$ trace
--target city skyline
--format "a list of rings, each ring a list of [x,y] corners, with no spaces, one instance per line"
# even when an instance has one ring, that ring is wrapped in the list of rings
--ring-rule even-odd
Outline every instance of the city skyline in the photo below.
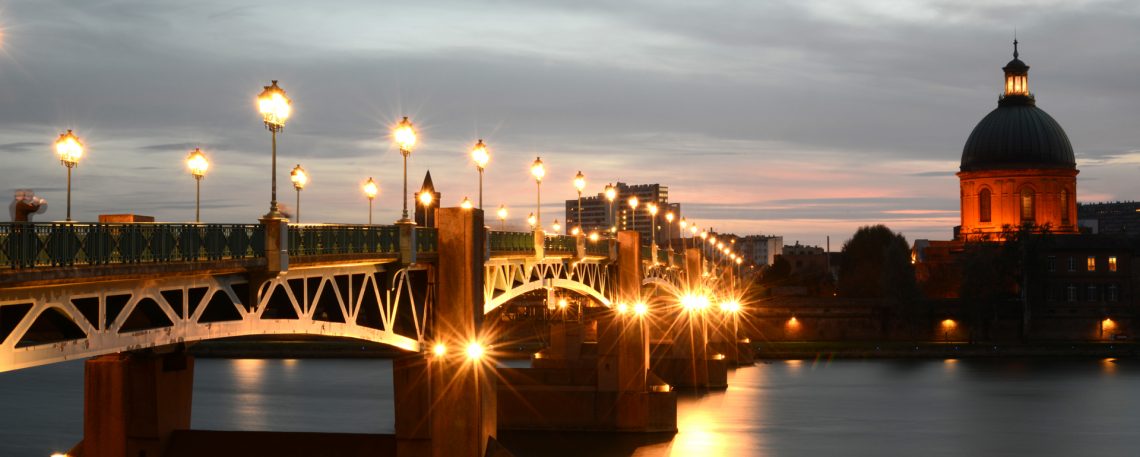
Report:
[[[447,206],[477,195],[477,173],[467,154],[477,138],[485,139],[492,153],[485,180],[485,208],[506,204],[517,227],[532,209],[534,184],[527,170],[537,154],[549,169],[543,187],[543,221],[552,221],[575,194],[571,179],[581,168],[592,196],[608,182],[665,183],[690,220],[726,233],[782,235],[786,241],[822,245],[829,234],[836,249],[860,225],[883,223],[910,238],[947,239],[959,221],[955,176],[962,146],[977,120],[995,107],[1015,25],[1040,105],[1064,125],[1077,153],[1079,202],[1135,198],[1129,179],[1140,161],[1132,129],[1140,117],[1130,110],[1139,94],[1130,82],[1139,61],[1135,44],[1119,37],[1135,36],[1140,8],[1121,2],[996,2],[967,6],[923,2],[901,9],[885,2],[819,2],[698,9],[679,4],[509,4],[487,9],[461,2],[405,5],[397,11],[361,2],[339,11],[286,2],[268,10],[218,3],[88,2],[7,3],[0,10],[4,54],[0,66],[0,130],[6,192],[29,187],[50,202],[40,221],[64,219],[64,174],[49,145],[69,127],[87,143],[88,153],[76,169],[73,210],[78,221],[94,220],[99,213],[141,213],[166,221],[192,221],[194,182],[182,161],[193,147],[201,147],[214,165],[202,183],[202,220],[212,222],[251,222],[264,212],[269,198],[269,140],[253,102],[261,87],[277,78],[294,102],[295,114],[279,138],[279,201],[292,202],[287,171],[300,162],[312,176],[303,196],[306,222],[364,222],[368,205],[358,186],[371,175],[381,183],[374,217],[382,224],[397,220],[400,208],[400,157],[387,135],[403,114],[417,123],[423,141],[409,160],[410,183],[417,183],[430,168]]]

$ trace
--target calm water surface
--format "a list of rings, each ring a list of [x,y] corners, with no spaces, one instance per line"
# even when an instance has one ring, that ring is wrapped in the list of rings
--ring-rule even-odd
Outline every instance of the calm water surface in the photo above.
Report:
[[[983,361],[794,361],[760,364],[730,372],[728,391],[700,395],[684,394],[679,401],[679,433],[674,436],[634,438],[583,434],[505,434],[502,440],[519,456],[691,456],[870,456],[893,455],[955,456],[975,455],[1094,456],[1140,456],[1140,361],[1077,360],[1067,361],[1019,360]],[[200,359],[196,365],[193,427],[199,429],[391,433],[394,427],[390,361],[381,360],[238,360]],[[74,362],[0,374],[0,456],[46,456],[72,447],[82,433],[82,362]]]

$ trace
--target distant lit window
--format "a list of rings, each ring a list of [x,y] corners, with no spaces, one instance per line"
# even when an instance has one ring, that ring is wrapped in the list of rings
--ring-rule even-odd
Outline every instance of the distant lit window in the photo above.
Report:
[[[1096,285],[1088,285],[1086,295],[1086,301],[1098,301],[1097,291],[1098,292]]]
[[[1069,257],[1068,258],[1068,271],[1072,272],[1076,271],[1076,267],[1075,258],[1071,256]]]
[[[1108,259],[1108,270],[1111,272],[1116,272],[1117,270],[1117,257],[1115,256],[1109,256]]]
[[[1047,259],[1047,263],[1048,271],[1051,272],[1055,272],[1056,270],[1056,256],[1049,256]]]
[[[1028,188],[1023,188],[1020,197],[1021,203],[1020,207],[1021,211],[1021,223],[1035,223],[1035,196],[1034,191]]]
[[[1076,302],[1077,289],[1075,285],[1069,284],[1066,289],[1066,301],[1071,302]]]
[[[1087,259],[1087,271],[1096,271],[1096,257],[1094,256],[1088,256]]]
[[[988,189],[982,189],[978,196],[979,204],[980,222],[991,222],[991,191]]]
[[[1115,302],[1119,300],[1119,287],[1115,284],[1110,284],[1107,288],[1107,295],[1106,299],[1111,302]]]

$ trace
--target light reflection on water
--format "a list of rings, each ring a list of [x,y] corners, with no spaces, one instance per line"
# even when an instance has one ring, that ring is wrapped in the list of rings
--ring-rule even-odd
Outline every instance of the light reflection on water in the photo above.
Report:
[[[1140,361],[1132,359],[1064,360],[807,360],[764,363],[730,372],[729,390],[702,394],[682,393],[679,397],[678,434],[652,437],[586,434],[501,434],[502,440],[518,456],[779,456],[824,455],[865,456],[892,455],[956,456],[963,455],[1133,455],[1140,433]],[[393,427],[391,363],[386,360],[239,360],[201,359],[196,362],[193,427],[200,429],[392,433]],[[82,429],[82,363],[72,362],[0,374],[0,456],[43,456],[67,449],[78,440]]]

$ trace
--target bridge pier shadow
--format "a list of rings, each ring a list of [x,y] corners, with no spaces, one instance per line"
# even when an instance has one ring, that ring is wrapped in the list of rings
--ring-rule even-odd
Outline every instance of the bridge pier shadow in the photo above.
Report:
[[[84,411],[84,437],[74,454],[85,456],[161,456],[167,447],[171,432],[190,428],[193,381],[193,358],[182,353],[158,354],[150,352],[125,352],[96,357],[85,361]]]

